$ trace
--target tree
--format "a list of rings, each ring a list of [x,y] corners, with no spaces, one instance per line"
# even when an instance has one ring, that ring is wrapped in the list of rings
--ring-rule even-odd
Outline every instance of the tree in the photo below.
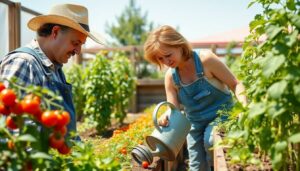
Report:
[[[122,46],[131,45],[140,45],[144,43],[146,39],[148,32],[152,30],[153,26],[153,24],[151,21],[148,25],[147,18],[147,12],[143,15],[141,11],[141,8],[136,5],[135,0],[130,0],[130,2],[129,6],[125,7],[125,9],[120,16],[117,17],[117,24],[115,25],[116,24],[107,25],[107,29],[106,31],[112,38],[116,40],[118,45],[124,45]]]

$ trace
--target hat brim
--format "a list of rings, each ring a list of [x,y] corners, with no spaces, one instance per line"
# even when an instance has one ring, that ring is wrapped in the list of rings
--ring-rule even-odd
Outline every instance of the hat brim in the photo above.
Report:
[[[69,18],[57,15],[41,15],[33,18],[29,21],[27,25],[31,30],[36,31],[43,25],[47,23],[59,24],[62,25],[67,26],[80,32],[91,38],[91,39],[100,44],[105,45],[105,41],[103,37],[99,35],[86,30],[78,23],[73,20]]]

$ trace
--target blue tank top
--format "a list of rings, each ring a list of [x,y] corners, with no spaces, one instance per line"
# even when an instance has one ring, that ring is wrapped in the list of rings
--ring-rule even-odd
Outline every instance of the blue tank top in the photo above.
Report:
[[[220,90],[207,81],[204,76],[203,67],[198,55],[196,52],[193,52],[193,56],[195,64],[197,76],[197,80],[190,84],[185,85],[181,82],[180,77],[178,72],[178,68],[172,69],[172,74],[173,80],[175,84],[179,90],[177,95],[179,101],[184,107],[184,109],[187,114],[187,118],[190,120],[195,120],[212,119],[217,116],[217,111],[225,109],[226,110],[230,109],[233,105],[231,93],[229,92],[227,93]]]

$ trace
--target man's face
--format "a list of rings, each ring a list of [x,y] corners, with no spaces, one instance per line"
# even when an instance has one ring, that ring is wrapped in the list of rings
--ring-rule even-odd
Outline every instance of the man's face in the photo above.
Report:
[[[54,58],[53,60],[58,63],[60,64],[67,63],[69,58],[74,55],[76,54],[80,54],[82,44],[84,44],[86,40],[86,35],[76,30],[72,29],[64,30],[63,32],[60,28],[57,32],[57,36],[55,37],[53,45],[54,49],[53,50]]]

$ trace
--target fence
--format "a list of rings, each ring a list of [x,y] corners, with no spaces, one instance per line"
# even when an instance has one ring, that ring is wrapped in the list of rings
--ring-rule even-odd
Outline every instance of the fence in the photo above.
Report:
[[[0,55],[1,57],[8,53],[8,52],[28,43],[34,36],[35,33],[30,31],[29,29],[25,29],[22,27],[27,27],[27,21],[34,16],[41,15],[41,14],[28,8],[21,6],[21,4],[16,2],[14,2],[7,0],[2,0],[0,3],[0,9],[1,17],[0,15],[1,23],[3,23],[0,27],[1,32],[0,43]]]

